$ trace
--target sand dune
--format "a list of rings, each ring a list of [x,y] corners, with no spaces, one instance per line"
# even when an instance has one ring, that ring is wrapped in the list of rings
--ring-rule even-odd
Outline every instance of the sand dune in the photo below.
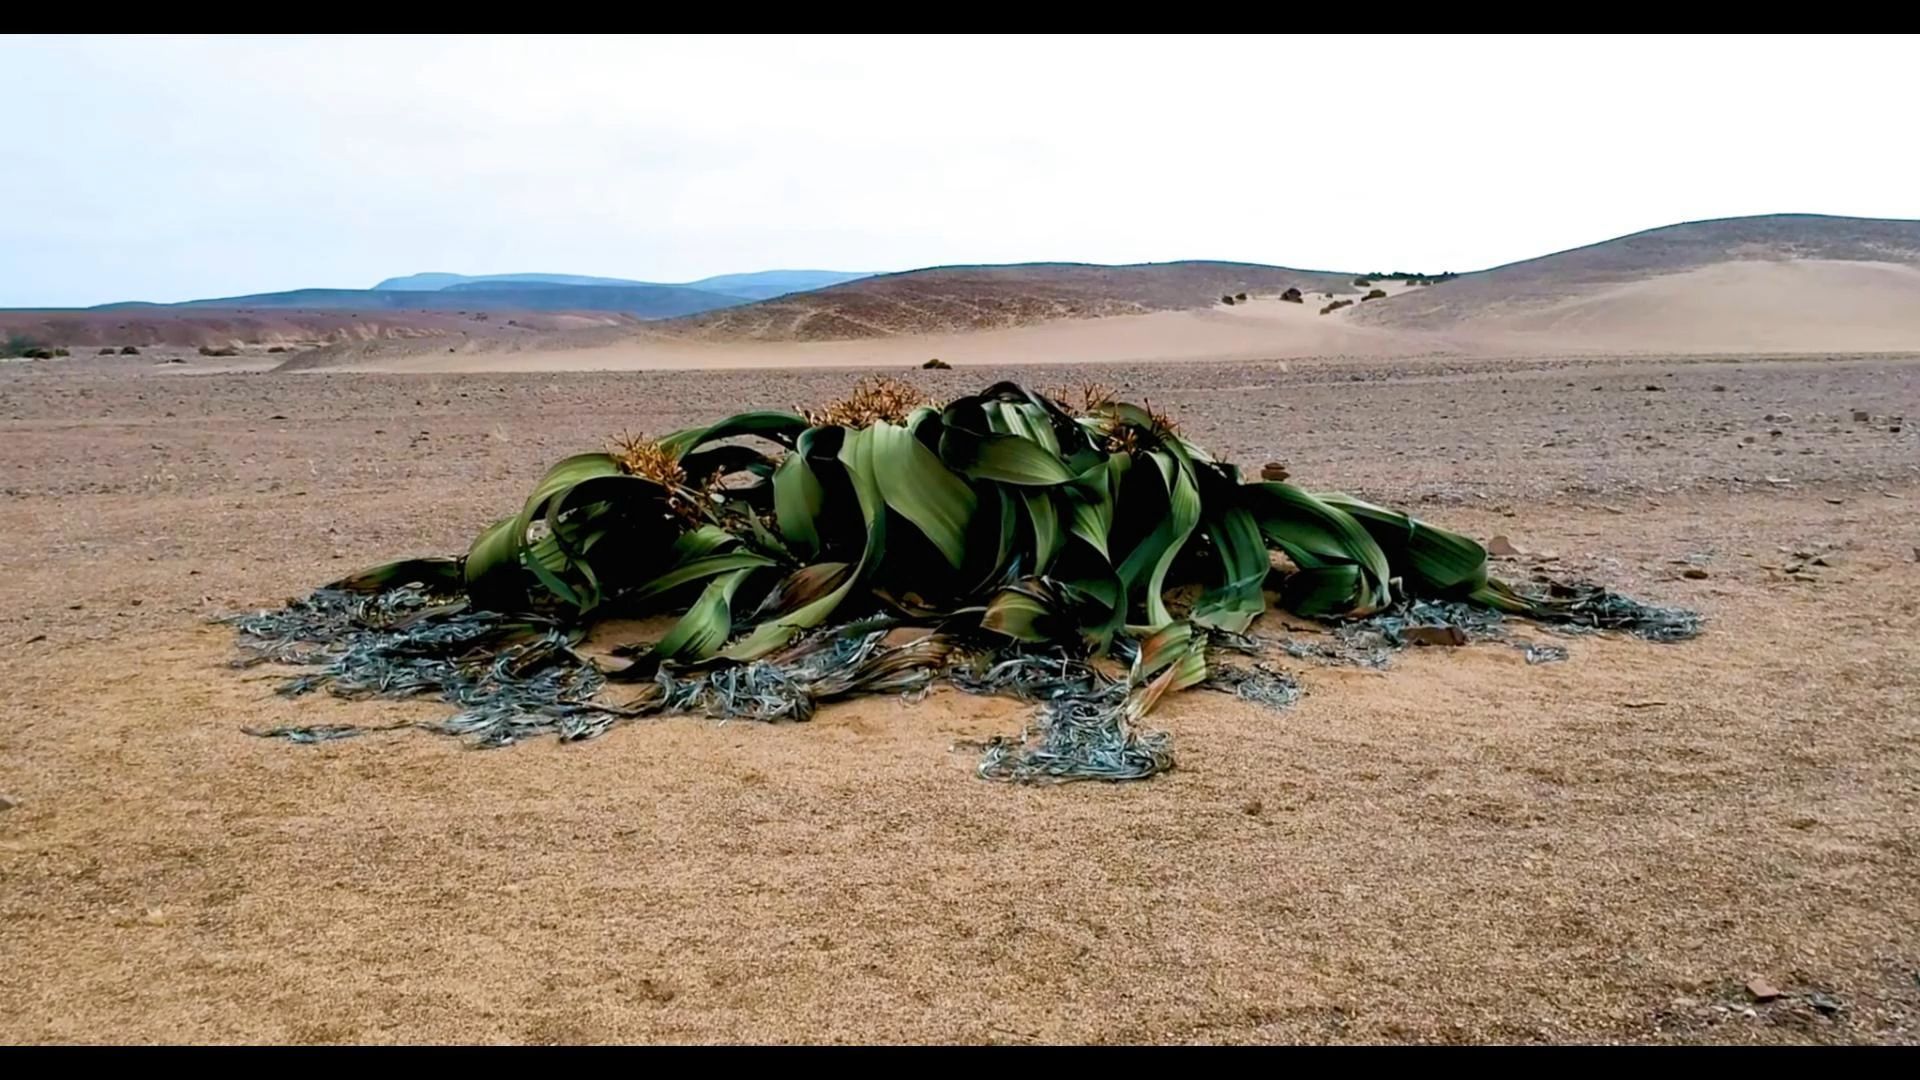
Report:
[[[1489,308],[1452,324],[1453,333],[1523,347],[1529,340],[1558,351],[1609,351],[1766,352],[1816,350],[1847,352],[1920,350],[1920,268],[1895,263],[1800,260],[1726,262],[1644,280],[1596,288],[1539,306],[1513,304]]]
[[[1056,321],[1004,329],[816,342],[713,341],[659,335],[634,337],[583,347],[542,348],[538,337],[519,348],[479,348],[448,351],[432,341],[337,347],[323,355],[296,357],[286,365],[289,370],[311,369],[406,372],[618,370],[828,367],[912,367],[936,357],[954,365],[1270,359],[1315,356],[1410,356],[1436,352],[1485,354],[1502,351],[1499,343],[1444,334],[1412,333],[1355,324],[1338,314],[1319,316],[1317,303],[1298,304],[1267,298],[1227,307]]]
[[[1290,286],[1317,292],[1353,292],[1353,275],[1242,263],[1191,261],[1117,266],[1055,263],[976,267],[940,267],[879,276],[663,323],[660,330],[701,340],[806,342],[1003,329],[1058,320],[1121,316],[1207,307],[1221,296],[1242,293],[1277,295]]]
[[[1388,331],[1449,333],[1476,340],[1501,340],[1514,347],[1562,351],[1695,352],[1920,350],[1920,222],[1799,215],[1773,215],[1680,224],[1482,271],[1354,312],[1354,322]]]

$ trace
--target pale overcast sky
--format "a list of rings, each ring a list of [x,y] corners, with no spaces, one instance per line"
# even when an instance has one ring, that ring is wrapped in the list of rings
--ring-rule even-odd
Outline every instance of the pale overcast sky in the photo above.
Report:
[[[81,305],[132,298],[165,301],[312,286],[361,287],[405,272],[564,272],[667,281],[766,268],[893,270],[940,264],[1057,260],[1125,263],[1207,257],[1355,271],[1476,269],[1681,220],[1784,211],[1920,218],[1920,146],[1912,125],[1914,38],[760,38],[42,38],[1,36],[0,306]]]

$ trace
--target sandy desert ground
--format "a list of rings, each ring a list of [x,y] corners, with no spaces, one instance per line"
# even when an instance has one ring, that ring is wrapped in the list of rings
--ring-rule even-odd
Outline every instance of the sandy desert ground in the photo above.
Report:
[[[1480,538],[1503,532],[1529,555],[1502,568],[1591,577],[1708,615],[1708,634],[1682,646],[1578,638],[1566,664],[1531,666],[1502,646],[1412,651],[1385,672],[1301,667],[1308,697],[1284,714],[1190,691],[1155,715],[1175,735],[1178,770],[1144,784],[1016,788],[976,780],[967,741],[1018,730],[1022,707],[940,691],[919,705],[868,699],[782,728],[679,719],[632,724],[586,745],[535,742],[486,753],[406,731],[307,748],[242,735],[241,726],[439,715],[440,705],[279,700],[267,672],[230,670],[231,637],[207,617],[274,603],[357,566],[404,553],[456,551],[556,458],[624,429],[664,430],[737,408],[821,401],[852,381],[852,371],[194,375],[132,359],[0,365],[0,542],[8,553],[0,635],[7,690],[0,704],[0,1041],[789,1041],[1915,1041],[1920,1012],[1920,623],[1920,431],[1890,421],[1920,406],[1920,357],[1818,355],[1770,358],[1237,361],[915,372],[931,392],[959,392],[1001,375],[1048,383],[1093,375],[1174,411],[1201,443],[1249,464],[1283,459],[1303,482],[1401,505]],[[1756,1004],[1746,984],[1759,977],[1783,996]]]

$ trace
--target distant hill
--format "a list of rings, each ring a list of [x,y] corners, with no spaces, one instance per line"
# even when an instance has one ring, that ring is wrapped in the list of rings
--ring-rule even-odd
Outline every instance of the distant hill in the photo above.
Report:
[[[662,331],[713,340],[817,341],[1004,328],[1060,319],[1085,318],[1210,306],[1223,294],[1249,293],[1275,295],[1292,286],[1311,292],[1353,292],[1352,274],[1237,263],[1194,261],[1114,266],[1062,263],[945,267],[866,277],[837,285],[715,311],[661,325]]]
[[[640,321],[674,318],[748,302],[740,297],[673,286],[608,286],[488,282],[434,291],[309,289],[198,300],[172,304],[125,303],[66,310],[0,310],[0,333],[67,347],[176,345],[181,346],[244,344],[287,345],[449,336],[480,339],[521,338],[527,333],[631,325]]]
[[[715,277],[693,285],[660,284],[567,274],[516,274],[469,276],[447,273],[425,273],[386,279],[371,289],[305,289],[194,300],[168,304],[128,301],[80,309],[0,309],[0,331],[31,341],[63,346],[146,345],[311,344],[316,342],[450,336],[490,340],[521,339],[526,333],[623,326],[638,320],[673,319],[866,275],[833,271],[777,270]]]
[[[1349,316],[1357,323],[1385,328],[1495,335],[1536,335],[1583,347],[1768,351],[1807,348],[1868,350],[1920,348],[1920,221],[1784,214],[1690,222],[1664,227],[1478,272],[1363,306]]]
[[[815,270],[771,270],[756,272],[720,275],[687,283],[660,283],[623,279],[560,274],[526,273],[471,276],[437,272],[421,273],[386,279],[373,286],[374,291],[426,292],[497,287],[503,285],[549,285],[627,287],[666,287],[690,289],[753,300],[824,287],[869,276],[865,273]]]
[[[373,286],[374,291],[432,291],[479,282],[489,282],[591,286],[631,286],[656,284],[636,280],[561,274],[527,273],[472,276],[448,273],[427,272],[386,279]]]
[[[772,270],[759,272],[721,275],[686,283],[686,287],[715,291],[757,300],[798,292],[814,290],[874,276],[868,273],[815,270]]]
[[[139,304],[111,309],[0,310],[0,339],[13,338],[84,351],[132,346],[151,352],[189,351],[200,346],[277,346],[298,350],[326,344],[424,339],[466,345],[494,341],[517,341],[558,332],[640,325],[632,317],[616,313],[519,312],[509,317],[478,312],[402,310],[380,311],[255,306],[241,309]]]
[[[644,319],[673,318],[745,302],[739,297],[674,286],[593,286],[475,282],[433,291],[387,290],[310,289],[199,300],[166,305],[138,305],[143,309],[299,309],[345,311],[453,311],[464,312],[561,311],[612,312]],[[112,305],[98,310],[126,310],[128,305]]]

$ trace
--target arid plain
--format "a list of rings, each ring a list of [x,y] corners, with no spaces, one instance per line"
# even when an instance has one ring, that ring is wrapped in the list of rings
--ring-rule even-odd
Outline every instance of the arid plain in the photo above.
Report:
[[[243,735],[241,727],[438,715],[443,706],[276,698],[269,672],[231,670],[232,637],[209,617],[277,602],[361,565],[405,554],[458,551],[557,458],[626,430],[663,431],[744,407],[787,407],[836,397],[859,372],[818,366],[692,371],[260,372],[121,357],[0,365],[0,542],[8,553],[0,641],[8,685],[0,714],[0,1036],[9,1041],[1097,1040],[1914,1041],[1920,999],[1920,709],[1920,434],[1904,418],[1920,400],[1920,360],[1909,354],[1196,359],[900,372],[940,397],[1006,377],[1051,384],[1093,377],[1172,412],[1199,443],[1247,465],[1282,460],[1308,488],[1346,490],[1519,549],[1498,572],[1588,577],[1706,614],[1706,634],[1682,645],[1577,637],[1566,663],[1530,665],[1501,645],[1408,651],[1384,672],[1298,664],[1307,697],[1280,714],[1195,689],[1154,715],[1174,735],[1178,769],[1144,784],[1015,788],[976,779],[977,739],[1019,730],[1024,707],[940,690],[918,705],[875,698],[829,708],[809,725],[765,726],[687,718],[628,723],[594,742],[478,751],[416,731],[303,747]]]

